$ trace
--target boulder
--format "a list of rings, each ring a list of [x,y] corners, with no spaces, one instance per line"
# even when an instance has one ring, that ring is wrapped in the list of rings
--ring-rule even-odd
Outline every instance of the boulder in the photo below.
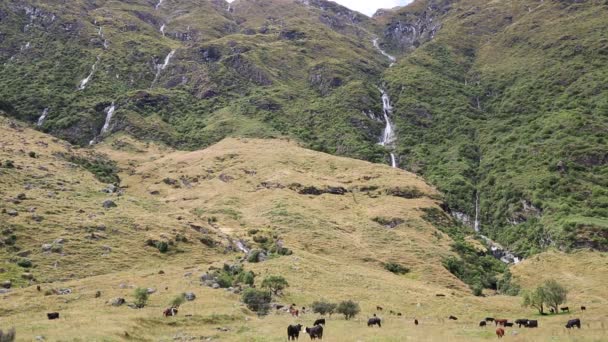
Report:
[[[12,285],[12,282],[9,280],[5,280],[7,281],[2,282],[2,287],[6,289],[10,289]]]
[[[123,298],[118,297],[111,300],[110,303],[113,306],[120,306],[124,304],[126,302],[124,298]]]
[[[8,215],[13,217],[18,216],[18,212],[16,210],[12,209],[8,209],[6,212]]]
[[[156,292],[157,290],[154,288],[147,288],[147,292],[148,294],[152,294]]]
[[[103,207],[107,209],[110,208],[117,207],[116,203],[114,201],[110,200],[105,200],[102,205]]]
[[[211,287],[214,289],[219,289],[220,287],[221,286],[217,283],[216,282],[212,283]]]
[[[196,297],[194,293],[190,292],[186,292],[185,294],[185,298],[187,301],[191,301],[195,300]]]

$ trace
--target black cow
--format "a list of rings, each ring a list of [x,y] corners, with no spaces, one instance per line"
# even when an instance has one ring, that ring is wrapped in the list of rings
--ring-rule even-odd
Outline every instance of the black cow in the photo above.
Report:
[[[375,308],[379,311],[383,311],[383,308],[380,306],[378,306]]]
[[[486,323],[485,319],[484,321],[480,321],[479,326],[481,327],[485,327],[487,323]]]
[[[512,322],[506,322],[504,325],[504,327],[513,327],[514,323]]]
[[[414,320],[414,324],[417,326],[419,323],[419,321],[415,318]]]
[[[569,307],[562,307],[559,309],[563,312],[569,312]]]
[[[537,328],[538,326],[538,321],[536,320],[528,320],[527,324],[525,324],[525,327],[530,328]]]
[[[398,311],[397,316],[402,316],[402,314],[403,313],[399,312]]]
[[[578,319],[574,319],[568,320],[568,321],[565,327],[569,329],[574,327],[581,328],[581,323],[580,319],[576,318]]]
[[[527,325],[525,324],[527,324],[529,320],[527,319],[517,319],[516,321],[515,319],[515,324],[517,324],[520,329],[522,325],[525,326]]]
[[[287,329],[288,336],[288,340],[296,340],[299,338],[299,334],[301,330],[302,326],[301,324],[296,324],[298,325],[289,325]]]
[[[455,316],[451,315],[449,316],[449,320],[457,320],[459,319]]]
[[[373,317],[368,319],[368,324],[367,322],[368,327],[373,327],[371,326],[378,325],[380,328],[381,326],[381,319],[378,317]]]
[[[51,313],[47,313],[47,318],[50,320],[58,319],[59,317],[59,313],[57,312],[53,312]]]
[[[325,318],[320,318],[322,319],[318,319],[314,322],[314,326],[321,325],[325,326],[326,325],[326,321]]]
[[[586,306],[581,306],[581,311],[585,311],[586,310]]]
[[[323,335],[323,326],[319,325],[311,328],[306,327],[306,333],[308,333],[311,339],[311,340],[316,338],[321,339],[322,339]]]
[[[485,320],[487,322],[493,322],[494,320],[494,318],[490,317],[486,317]]]

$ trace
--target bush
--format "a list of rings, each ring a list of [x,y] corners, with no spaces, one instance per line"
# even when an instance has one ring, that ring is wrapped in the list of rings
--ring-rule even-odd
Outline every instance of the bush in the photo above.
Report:
[[[242,300],[246,305],[249,309],[260,314],[265,314],[269,311],[271,299],[272,297],[269,291],[258,290],[253,288],[248,288],[243,292],[242,296]]]
[[[173,307],[178,307],[185,302],[185,297],[186,297],[185,293],[182,293],[178,295],[171,300],[170,305]]]
[[[241,283],[243,283],[252,286],[254,285],[255,274],[251,271],[246,271],[248,272],[243,272],[239,273],[238,278],[237,276],[236,282]]]
[[[168,251],[169,247],[168,243],[164,241],[160,241],[156,243],[156,247],[161,253],[165,253]]]
[[[395,274],[404,274],[409,273],[410,269],[406,267],[399,264],[393,262],[389,262],[384,264],[384,268],[389,271]]]
[[[146,288],[136,288],[134,292],[135,301],[134,303],[137,308],[143,308],[146,304],[148,300],[149,296],[148,292]]]
[[[360,308],[359,304],[351,300],[347,300],[349,301],[343,301],[338,304],[336,311],[339,313],[344,315],[346,320],[350,320],[349,319],[354,317],[360,312]]]
[[[318,314],[323,315],[329,314],[331,316],[335,311],[337,307],[337,304],[328,302],[321,300],[322,301],[317,301],[313,302],[311,307],[312,307],[313,312]]]
[[[284,277],[280,276],[276,276],[272,275],[274,276],[269,276],[265,278],[261,284],[262,288],[268,288],[273,294],[278,295],[286,288],[290,286],[289,285],[287,281]]]
[[[201,243],[207,246],[208,247],[214,247],[216,243],[211,237],[208,236],[204,236],[199,239]]]
[[[261,252],[260,250],[252,250],[248,258],[248,262],[252,263],[256,263],[259,262],[259,259]]]
[[[8,168],[11,169],[15,167],[14,164],[15,163],[11,160],[6,160],[3,166],[4,168]]]
[[[32,261],[26,258],[21,258],[17,263],[17,265],[24,268],[28,268],[32,267]]]

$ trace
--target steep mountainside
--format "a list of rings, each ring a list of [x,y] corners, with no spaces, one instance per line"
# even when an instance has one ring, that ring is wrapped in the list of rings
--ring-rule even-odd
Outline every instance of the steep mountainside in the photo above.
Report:
[[[30,0],[13,0],[0,3],[0,113],[37,125],[41,130],[82,146],[99,143],[114,133],[125,132],[139,140],[159,142],[184,150],[207,147],[227,137],[267,138],[288,137],[311,149],[347,157],[392,164],[420,175],[443,192],[443,209],[464,223],[526,257],[552,246],[564,249],[587,247],[603,250],[608,249],[608,162],[607,123],[607,1],[541,1],[419,0],[403,8],[379,11],[372,19],[329,1],[314,0],[196,0],[71,1],[69,5]]]
[[[382,127],[370,112],[381,113],[378,89],[378,77],[386,61],[372,46],[371,22],[369,18],[326,1],[242,0],[229,4],[221,0],[170,0],[158,2],[138,0],[134,1],[74,1],[68,6],[39,1],[13,1],[0,3],[0,65],[3,76],[0,82],[0,91],[3,95],[0,109],[23,120],[36,123],[46,110],[47,115],[40,123],[43,130],[83,145],[94,139],[99,140],[115,131],[126,130],[140,138],[156,139],[184,148],[207,146],[228,135],[267,137],[281,135],[296,137],[317,149],[358,158],[381,161],[387,156],[376,143]],[[114,108],[109,125],[103,127],[109,108]]]
[[[385,24],[385,47],[395,52],[409,52],[417,41],[425,41],[430,33],[436,37],[401,59],[399,63],[384,74],[394,105],[399,163],[407,169],[422,175],[444,192],[452,213],[466,223],[510,246],[523,255],[537,252],[547,246],[608,248],[608,143],[605,138],[608,131],[608,40],[607,4],[603,1],[537,1],[495,2],[465,0],[456,2],[420,1],[394,13],[381,13],[380,18]],[[439,26],[437,34],[428,32]]]

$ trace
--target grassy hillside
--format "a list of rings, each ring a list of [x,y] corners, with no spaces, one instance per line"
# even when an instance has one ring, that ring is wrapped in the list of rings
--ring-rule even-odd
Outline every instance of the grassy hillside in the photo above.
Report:
[[[402,58],[398,64],[385,73],[394,102],[401,166],[423,176],[443,192],[452,211],[465,214],[470,225],[474,222],[476,196],[479,200],[482,232],[504,243],[522,255],[534,254],[551,245],[565,249],[585,246],[606,250],[608,222],[606,185],[607,145],[605,139],[606,127],[606,43],[602,33],[606,31],[606,4],[597,0],[582,3],[562,1],[536,2],[532,1],[498,2],[461,1],[447,5],[439,2],[418,3],[393,14],[392,21],[383,14],[386,27],[411,25],[413,12],[442,23],[434,39]],[[399,48],[389,35],[387,42],[394,49]]]
[[[236,246],[238,241],[248,249],[264,249],[278,243],[292,254],[271,253],[263,262],[242,262],[246,270],[254,271],[257,288],[266,275],[283,275],[291,285],[274,302],[309,307],[314,300],[357,300],[363,311],[349,322],[338,315],[329,316],[325,339],[335,341],[455,340],[462,341],[495,339],[492,328],[479,328],[476,323],[485,316],[534,317],[534,311],[520,307],[520,297],[494,295],[489,290],[486,297],[473,297],[469,289],[442,266],[443,258],[457,255],[449,250],[454,241],[423,218],[430,208],[439,212],[437,191],[412,174],[384,166],[307,150],[288,140],[227,139],[204,150],[183,152],[158,144],[145,143],[123,134],[114,135],[92,149],[83,149],[2,118],[0,142],[2,210],[1,282],[11,278],[14,287],[2,294],[2,328],[15,326],[19,340],[30,340],[42,335],[47,340],[173,340],[204,339],[235,341],[284,341],[286,325],[296,322],[310,325],[317,315],[308,313],[296,319],[279,310],[261,318],[242,305],[238,294],[201,285],[200,276],[212,268],[234,263],[246,257]],[[604,308],[607,295],[602,283],[606,254],[581,251],[574,255],[554,252],[529,259],[513,268],[514,276],[526,289],[540,283],[539,272],[565,282],[571,291],[569,306],[588,305],[587,313],[542,317],[539,330],[508,329],[509,338],[517,340],[568,340],[599,341],[606,333]],[[121,297],[131,304],[135,287],[156,289],[143,309],[109,305],[114,298]],[[193,292],[197,298],[182,305],[176,318],[162,318],[162,311],[181,292]],[[580,316],[585,324],[581,331],[568,332],[562,327],[566,318]],[[367,328],[364,321],[375,312],[384,318],[383,328]],[[394,262],[411,269],[404,275],[393,274],[383,267],[386,262]],[[118,193],[111,194],[100,192],[109,186],[98,179],[116,179],[120,180]],[[147,241],[167,242],[168,250],[165,254]],[[44,314],[57,310],[62,315],[58,321],[49,321]],[[101,205],[108,198],[118,205],[105,210]],[[52,294],[51,289],[71,289],[71,294]],[[32,268],[18,265],[25,257],[33,263]],[[457,322],[447,321],[450,314],[460,317]],[[419,318],[421,326],[413,327],[412,318]],[[384,307],[384,312],[376,312],[377,304]],[[402,312],[402,316],[391,315],[388,311]],[[52,249],[45,251],[42,245],[49,243]]]

